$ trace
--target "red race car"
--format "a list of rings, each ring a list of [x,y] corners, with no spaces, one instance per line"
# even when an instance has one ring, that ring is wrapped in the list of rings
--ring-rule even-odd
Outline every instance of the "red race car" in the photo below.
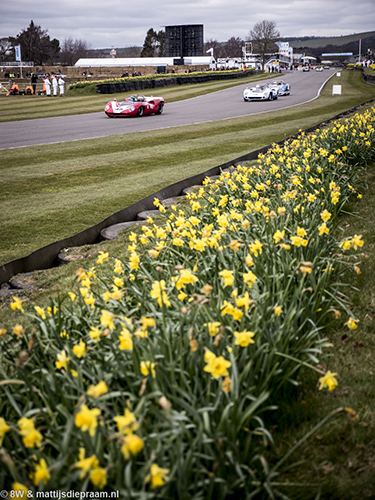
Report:
[[[108,117],[118,117],[141,116],[148,114],[160,114],[163,112],[164,104],[164,99],[156,97],[146,97],[142,95],[133,95],[119,103],[116,99],[107,103],[104,111]]]

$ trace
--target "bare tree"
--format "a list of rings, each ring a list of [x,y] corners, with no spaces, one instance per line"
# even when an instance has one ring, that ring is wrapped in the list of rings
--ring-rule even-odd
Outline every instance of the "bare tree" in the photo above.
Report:
[[[252,42],[254,52],[260,55],[262,66],[263,71],[264,69],[265,63],[268,55],[276,51],[277,47],[274,43],[280,38],[280,34],[276,27],[276,23],[273,21],[263,20],[262,22],[255,24],[253,30],[250,31],[248,36],[246,40]]]
[[[60,53],[60,62],[65,65],[72,66],[77,62],[77,60],[83,57],[86,57],[89,49],[86,41],[77,39],[74,40],[70,37],[63,41]]]
[[[231,37],[226,43],[224,47],[224,48],[226,52],[226,57],[233,58],[239,58],[243,56],[242,49],[244,43],[242,39],[238,37]]]
[[[1,62],[9,60],[13,57],[12,44],[9,38],[5,37],[4,38],[0,38],[0,60]]]
[[[204,47],[204,52],[206,53],[209,49],[213,48],[213,56],[215,59],[220,58],[225,58],[226,54],[224,48],[224,44],[214,39],[210,39],[205,42]]]

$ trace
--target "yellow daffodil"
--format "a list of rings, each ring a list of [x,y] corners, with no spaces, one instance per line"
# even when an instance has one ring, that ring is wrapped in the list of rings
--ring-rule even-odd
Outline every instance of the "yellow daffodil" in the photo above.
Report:
[[[139,429],[139,425],[134,414],[127,408],[125,408],[123,416],[117,416],[113,418],[117,425],[118,431],[120,434],[127,435],[131,434]]]
[[[169,469],[164,468],[160,468],[157,464],[152,464],[150,470],[149,474],[147,475],[145,479],[145,483],[147,483],[151,482],[151,489],[153,489],[157,487],[163,486],[168,479],[169,479],[167,474],[170,472]]]
[[[235,341],[235,345],[238,345],[242,347],[246,347],[250,344],[252,344],[256,341],[253,340],[254,334],[255,336],[254,332],[243,330],[245,331],[239,332],[235,331],[234,333]]]
[[[87,394],[91,397],[95,398],[95,399],[108,392],[108,388],[105,382],[104,381],[100,381],[97,385],[91,385],[87,390]]]
[[[79,343],[79,344],[73,346],[73,353],[79,358],[85,357],[86,353],[86,345],[83,341],[82,338]]]
[[[36,429],[33,420],[24,417],[18,420],[18,424],[20,428],[20,433],[23,438],[23,442],[25,446],[30,448],[37,447],[41,448],[41,442],[43,438],[42,434]]]
[[[97,468],[92,469],[89,474],[90,481],[91,481],[93,485],[100,489],[102,489],[106,486],[107,482],[107,475],[106,470],[100,467],[95,467]]]
[[[219,272],[219,275],[222,277],[224,285],[224,288],[228,286],[232,286],[234,282],[234,272],[231,270],[225,270]]]
[[[83,404],[80,409],[75,418],[75,425],[80,428],[84,432],[88,430],[91,437],[95,435],[97,424],[98,426],[97,418],[101,413],[100,409],[95,408],[91,410],[85,405]]]
[[[5,434],[10,430],[10,428],[3,417],[0,417],[0,448],[2,445]]]
[[[319,390],[321,390],[326,387],[331,391],[335,389],[338,384],[337,379],[336,380],[337,373],[332,373],[331,371],[327,371],[327,372],[323,377],[319,378],[319,384],[320,382]]]
[[[123,443],[121,447],[121,451],[123,455],[126,460],[130,460],[129,459],[131,455],[136,456],[143,449],[144,445],[144,441],[138,436],[132,433],[127,434],[123,439]]]
[[[140,368],[142,375],[147,376],[151,374],[152,378],[155,378],[156,376],[155,367],[155,363],[153,363],[149,361],[141,361],[140,366]]]
[[[97,469],[99,465],[99,462],[95,454],[90,456],[90,457],[85,458],[85,450],[84,448],[80,448],[79,453],[79,459],[74,465],[75,468],[81,469],[80,478],[81,479],[87,474],[88,474],[93,470]]]
[[[42,458],[36,466],[34,472],[30,474],[30,476],[35,486],[36,485],[37,486],[42,482],[45,484],[47,484],[50,478],[50,475],[47,464],[45,459]]]
[[[22,312],[24,312],[24,310],[22,306],[23,301],[16,297],[13,297],[13,302],[10,303],[11,309],[14,310],[18,309],[19,310]]]
[[[210,353],[214,356],[210,356],[206,362],[207,363],[203,370],[209,373],[216,379],[220,378],[222,376],[229,376],[228,368],[231,366],[231,362],[226,360],[222,355],[218,357],[212,353]],[[210,352],[210,351],[206,351],[206,354]]]
[[[69,356],[68,358],[65,350],[62,350],[61,352],[57,354],[57,362],[56,360],[55,365],[58,369],[62,369],[62,368],[66,369],[67,365],[67,364],[70,360]]]

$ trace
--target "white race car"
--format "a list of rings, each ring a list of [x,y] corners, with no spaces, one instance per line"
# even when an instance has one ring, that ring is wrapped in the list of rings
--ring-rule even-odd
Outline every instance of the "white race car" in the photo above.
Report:
[[[275,81],[270,84],[269,84],[271,88],[277,91],[279,97],[280,96],[290,95],[290,92],[291,88],[289,84],[283,81],[279,80],[277,81]]]
[[[243,93],[243,97],[244,101],[253,101],[270,100],[274,100],[278,98],[278,92],[269,85],[260,85],[258,84],[254,87],[248,88],[247,86]]]

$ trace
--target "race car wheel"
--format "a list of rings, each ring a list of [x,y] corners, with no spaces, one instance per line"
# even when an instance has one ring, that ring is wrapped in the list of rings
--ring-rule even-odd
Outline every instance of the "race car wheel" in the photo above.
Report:
[[[159,115],[162,114],[163,110],[163,105],[164,104],[160,103],[159,102],[158,111],[155,113]]]
[[[144,110],[143,106],[140,106],[137,111],[137,116],[139,116],[139,117],[143,115]]]
[[[273,96],[272,92],[270,92],[268,98],[269,101],[273,100]]]

